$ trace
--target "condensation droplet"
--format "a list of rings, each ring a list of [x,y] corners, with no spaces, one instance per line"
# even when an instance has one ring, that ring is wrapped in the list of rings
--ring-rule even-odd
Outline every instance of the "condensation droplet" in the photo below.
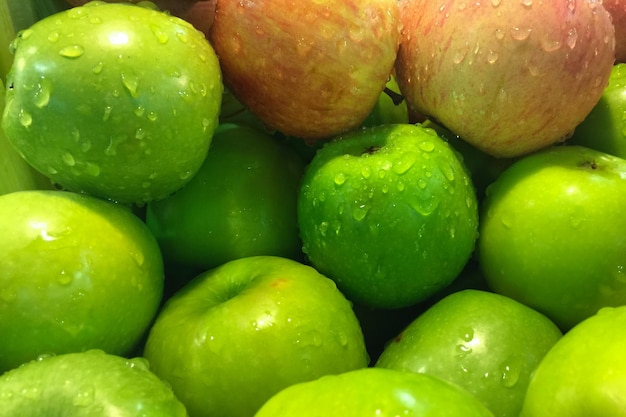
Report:
[[[71,153],[65,153],[62,155],[62,159],[63,161],[66,165],[71,167],[76,165],[76,163],[75,159]]]
[[[345,174],[343,173],[338,173],[334,178],[334,183],[337,185],[342,185],[346,182],[347,178]]]
[[[81,57],[84,53],[84,48],[80,45],[70,45],[61,49],[59,52],[60,55],[67,58],[76,58]]]
[[[362,221],[366,216],[369,210],[367,206],[363,204],[361,204],[352,209],[352,215],[355,221]]]
[[[32,115],[26,111],[22,109],[19,114],[19,121],[22,126],[26,128],[27,128],[32,125],[33,119],[32,120]]]
[[[47,38],[51,43],[55,43],[59,41],[60,35],[58,31],[54,31],[50,33]]]
[[[578,38],[578,34],[576,28],[571,28],[568,32],[566,40],[566,43],[569,48],[572,49],[576,46]]]
[[[104,67],[104,63],[103,62],[99,62],[92,68],[92,72],[97,75],[101,73]]]
[[[121,74],[122,83],[131,96],[134,98],[138,97],[138,92],[139,80],[136,76],[124,73]]]
[[[532,29],[530,28],[525,28],[515,27],[511,29],[510,33],[512,38],[516,40],[521,41],[528,39],[531,33]]]
[[[150,28],[152,32],[155,36],[159,44],[167,44],[169,40],[169,37],[167,33],[157,25],[150,25]]]

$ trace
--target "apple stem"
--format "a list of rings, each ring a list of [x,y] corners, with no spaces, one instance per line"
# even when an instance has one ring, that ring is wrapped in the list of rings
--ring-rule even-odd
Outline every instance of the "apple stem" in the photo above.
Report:
[[[388,95],[396,106],[401,104],[404,100],[404,97],[400,94],[394,91],[387,87],[384,89],[384,93]]]

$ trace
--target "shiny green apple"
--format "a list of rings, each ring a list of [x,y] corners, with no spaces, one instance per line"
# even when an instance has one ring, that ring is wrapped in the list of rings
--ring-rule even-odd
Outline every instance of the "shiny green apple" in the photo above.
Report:
[[[205,270],[235,259],[255,255],[272,255],[301,260],[301,247],[296,216],[296,202],[300,180],[304,170],[304,161],[294,151],[267,134],[251,127],[223,123],[216,130],[209,153],[198,172],[183,189],[162,200],[148,203],[146,214],[146,223],[157,238],[166,262]]]
[[[13,45],[15,53],[13,65],[7,79],[6,107],[1,124],[7,137],[30,164],[66,189],[88,193],[124,203],[141,203],[165,197],[183,186],[200,167],[208,150],[217,123],[222,93],[221,74],[217,58],[206,38],[189,23],[157,10],[136,5],[95,1],[42,19],[20,33]]]
[[[139,416],[162,417],[187,417],[188,415],[183,405],[174,395],[170,387],[149,370],[149,365],[145,359],[138,357],[130,359],[106,353],[100,350],[87,350],[89,351],[50,356],[44,356],[24,364],[20,367],[0,375],[0,417],[30,417],[53,416],[76,417],[135,417]]]
[[[626,160],[602,152],[579,146],[558,146],[522,158],[509,167],[488,189],[482,208],[477,249],[478,258],[488,284],[494,291],[506,295],[532,307],[549,317],[564,331],[598,311],[600,307],[626,304],[626,218],[623,211],[626,206]]]
[[[468,172],[456,153],[434,130],[419,125],[395,124],[361,129],[339,137],[328,143],[318,151],[305,171],[298,201],[298,218],[304,252],[314,267],[333,280],[349,299],[361,305],[379,308],[395,308],[407,306],[423,301],[451,283],[459,274],[472,254],[477,234],[478,211],[476,194]]]
[[[141,340],[155,316],[161,302],[164,284],[162,258],[156,241],[145,224],[127,208],[89,196],[63,191],[17,191],[0,196],[0,296],[0,372],[16,367],[43,354],[59,354],[97,348],[115,354],[125,355],[130,353]]]
[[[613,67],[608,83],[599,101],[587,116],[576,128],[568,143],[584,146],[624,158],[626,154],[626,63],[620,63]]]
[[[478,400],[462,388],[434,376],[380,368],[366,368],[335,375],[325,376],[313,381],[293,385],[276,394],[264,404],[255,417],[389,417],[405,416],[436,417],[448,416],[453,417],[493,417],[492,413]]]
[[[531,379],[520,417],[626,417],[626,361],[624,354],[626,347],[626,306],[601,308],[597,313],[576,325],[558,341],[542,360]]]
[[[264,402],[275,393],[292,384],[316,379],[322,376],[366,367],[369,363],[362,331],[350,304],[332,281],[308,266],[290,259],[271,256],[258,256],[234,260],[199,275],[170,299],[161,311],[147,338],[144,354],[151,364],[153,371],[171,385],[174,391],[194,417],[251,417]]]
[[[480,400],[498,417],[518,417],[524,399],[531,374],[544,356],[562,335],[557,326],[542,314],[510,298],[487,291],[467,289],[453,293],[443,298],[415,319],[394,339],[387,346],[376,363],[377,367],[434,375],[463,387]]]

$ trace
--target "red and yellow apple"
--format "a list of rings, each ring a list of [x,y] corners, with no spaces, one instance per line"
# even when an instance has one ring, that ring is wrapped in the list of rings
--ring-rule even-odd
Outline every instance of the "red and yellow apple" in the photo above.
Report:
[[[235,96],[265,123],[287,135],[303,138],[310,142],[328,138],[361,125],[374,107],[390,76],[396,57],[400,37],[399,22],[399,10],[397,0],[311,0],[295,2],[286,0],[258,1],[218,0],[214,21],[210,31],[210,39],[219,57],[225,84]]]
[[[607,83],[614,60],[615,35],[610,15],[598,2],[586,0],[568,1],[508,1],[495,0],[483,2],[412,0],[400,0],[400,6],[403,29],[396,68],[398,85],[413,110],[436,119],[453,132],[483,151],[498,157],[514,157],[534,151],[567,138],[598,101]]]

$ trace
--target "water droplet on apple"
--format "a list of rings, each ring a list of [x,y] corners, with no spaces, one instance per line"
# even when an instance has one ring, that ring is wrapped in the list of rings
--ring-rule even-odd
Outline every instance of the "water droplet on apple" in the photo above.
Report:
[[[491,0],[491,3],[493,7],[497,7],[501,4],[502,0]]]
[[[47,37],[48,41],[52,43],[56,43],[60,38],[60,35],[58,31],[52,31]]]
[[[542,49],[547,52],[552,52],[556,51],[560,49],[562,45],[561,41],[557,40],[549,40],[546,39],[542,40],[541,45]]]
[[[501,367],[502,376],[500,381],[503,386],[507,388],[513,388],[519,381],[522,370],[522,360],[517,356],[512,356],[509,360],[504,362]]]
[[[138,93],[139,79],[135,75],[124,73],[122,73],[121,76],[122,83],[131,96],[134,98],[138,97]]]
[[[471,342],[474,338],[474,329],[469,327],[465,329],[464,328],[461,338],[466,342]]]
[[[99,165],[93,163],[87,162],[85,165],[85,172],[89,175],[95,177],[99,176],[101,172],[101,169]]]
[[[79,407],[87,407],[93,404],[95,400],[95,389],[93,385],[89,385],[82,388],[75,396],[72,401],[72,405]]]
[[[499,59],[499,55],[496,51],[490,50],[487,54],[487,61],[489,64],[493,64]]]
[[[439,205],[439,200],[431,196],[426,199],[422,200],[414,200],[410,202],[410,206],[418,213],[424,217],[429,216],[436,210]]]
[[[369,210],[369,209],[365,204],[361,204],[353,208],[352,213],[354,220],[358,221],[362,221],[366,216]]]
[[[513,27],[510,32],[511,36],[514,40],[523,41],[529,38],[530,35],[532,30],[531,28],[527,28]]]
[[[371,175],[371,168],[368,166],[363,166],[361,169],[361,174],[363,178],[368,179]]]
[[[399,175],[403,175],[412,168],[416,161],[415,154],[411,153],[403,153],[399,159],[394,162],[392,168],[395,173]]]
[[[129,359],[124,363],[130,368],[133,368],[141,370],[146,370],[144,371],[150,370],[150,365],[147,359],[142,357],[137,357]]]
[[[120,144],[125,143],[127,139],[125,135],[122,135],[118,136],[111,136],[109,139],[109,143],[107,147],[104,152],[106,156],[113,156],[117,154],[117,148]]]
[[[59,52],[60,55],[67,58],[71,58],[72,59],[81,57],[84,53],[84,48],[80,45],[75,45],[77,44],[73,45],[70,45],[62,48]]]
[[[56,356],[54,353],[42,353],[37,356],[36,361],[40,362]]]
[[[435,149],[435,145],[433,141],[427,140],[422,140],[418,145],[418,146],[422,151],[430,153],[431,152]]]
[[[63,161],[66,165],[71,167],[76,165],[76,163],[75,159],[71,153],[65,153],[62,155],[62,159]]]
[[[346,182],[347,178],[347,176],[343,173],[338,173],[334,178],[334,183],[339,186],[342,185]]]
[[[578,35],[576,28],[571,28],[568,32],[567,36],[566,41],[567,46],[571,49],[574,49],[577,43]]]
[[[155,122],[158,118],[158,114],[152,111],[150,112],[147,114],[148,120]]]
[[[329,225],[329,223],[325,221],[321,222],[318,228],[318,230],[321,236],[324,237],[326,236]]]
[[[159,44],[167,44],[169,40],[169,37],[167,33],[157,25],[152,24],[151,23],[150,28],[152,32],[155,36]]]
[[[33,120],[32,115],[23,109],[22,109],[19,114],[18,118],[20,123],[23,127],[27,128],[32,125]]]
[[[58,284],[62,285],[63,286],[67,286],[72,283],[73,279],[73,277],[64,270],[62,271],[61,271],[59,276],[57,279]]]
[[[52,89],[52,85],[49,79],[45,77],[42,77],[36,87],[33,100],[34,104],[39,108],[43,108],[49,104]]]
[[[533,0],[521,0],[521,4],[526,7],[531,7],[533,3]]]

